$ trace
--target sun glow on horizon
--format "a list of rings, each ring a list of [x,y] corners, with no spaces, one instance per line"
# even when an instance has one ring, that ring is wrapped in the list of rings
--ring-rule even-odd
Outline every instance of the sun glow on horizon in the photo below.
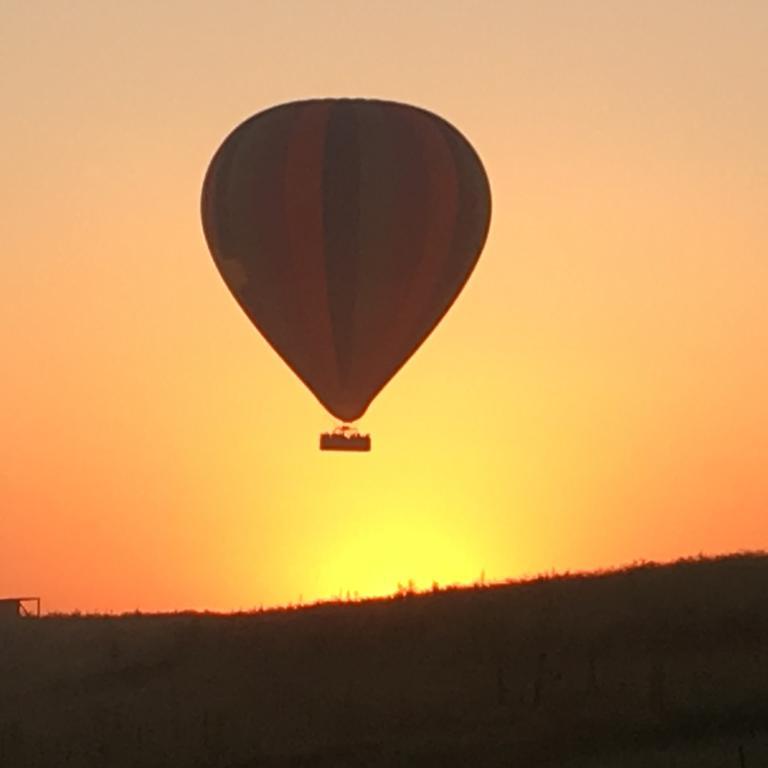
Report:
[[[410,496],[410,504],[404,508],[395,494],[389,494],[376,500],[375,506],[365,517],[355,523],[351,521],[324,546],[323,556],[318,568],[316,587],[320,595],[353,594],[363,597],[382,597],[394,594],[404,585],[411,584],[421,590],[431,587],[434,582],[441,584],[470,583],[478,578],[482,568],[478,568],[481,554],[462,530],[440,515],[440,501],[427,493],[420,499]]]

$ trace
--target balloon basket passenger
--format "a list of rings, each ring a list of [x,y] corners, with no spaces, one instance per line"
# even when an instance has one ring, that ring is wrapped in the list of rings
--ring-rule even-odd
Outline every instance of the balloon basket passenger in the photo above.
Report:
[[[360,434],[354,427],[347,425],[342,425],[337,427],[331,432],[322,433],[320,436],[320,449],[324,451],[352,451],[365,452],[370,451],[371,445],[370,435],[366,434]]]

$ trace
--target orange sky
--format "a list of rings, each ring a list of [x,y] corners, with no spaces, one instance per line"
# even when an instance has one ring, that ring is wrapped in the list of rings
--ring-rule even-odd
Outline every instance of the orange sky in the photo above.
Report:
[[[4,1],[0,28],[0,94],[2,101],[0,312],[0,594],[40,593],[48,610],[235,609],[328,597],[339,593],[386,594],[411,578],[420,586],[521,576],[542,571],[606,567],[630,561],[768,547],[768,97],[768,7],[763,0],[703,0],[487,2],[149,2],[117,3]],[[494,214],[487,246],[464,293],[428,342],[378,397],[360,425],[374,436],[371,455],[320,454],[316,435],[334,422],[249,324],[219,277],[205,246],[199,219],[199,190],[210,157],[226,134],[248,115],[278,102],[325,95],[371,96],[422,105],[456,124],[479,151],[492,182]]]

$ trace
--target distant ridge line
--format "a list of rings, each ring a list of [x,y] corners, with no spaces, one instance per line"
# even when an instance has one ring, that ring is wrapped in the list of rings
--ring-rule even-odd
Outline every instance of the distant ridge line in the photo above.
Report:
[[[325,598],[314,601],[230,611],[183,609],[175,611],[126,611],[117,613],[87,612],[49,612],[44,616],[77,618],[166,617],[272,617],[288,614],[308,613],[324,609],[354,608],[358,607],[395,603],[405,600],[427,599],[451,595],[466,595],[478,592],[488,593],[556,583],[597,581],[636,574],[649,571],[667,571],[678,568],[699,567],[743,561],[761,562],[768,569],[768,550],[744,550],[718,555],[704,555],[686,556],[670,561],[636,560],[627,564],[590,570],[562,571],[553,571],[495,581],[486,581],[484,577],[471,584],[450,584],[419,589],[412,583],[401,587],[390,595],[347,599],[340,597]]]

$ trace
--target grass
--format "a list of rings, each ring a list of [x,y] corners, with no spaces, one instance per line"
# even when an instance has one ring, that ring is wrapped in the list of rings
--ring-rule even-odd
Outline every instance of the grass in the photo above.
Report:
[[[569,767],[632,766],[757,768],[768,764],[768,555],[744,554],[715,559],[688,560],[662,566],[647,564],[609,573],[549,577],[520,583],[402,595],[389,599],[232,615],[191,614],[104,616],[52,616],[0,624],[0,767],[5,768],[102,767],[255,768],[259,766],[558,766]]]

